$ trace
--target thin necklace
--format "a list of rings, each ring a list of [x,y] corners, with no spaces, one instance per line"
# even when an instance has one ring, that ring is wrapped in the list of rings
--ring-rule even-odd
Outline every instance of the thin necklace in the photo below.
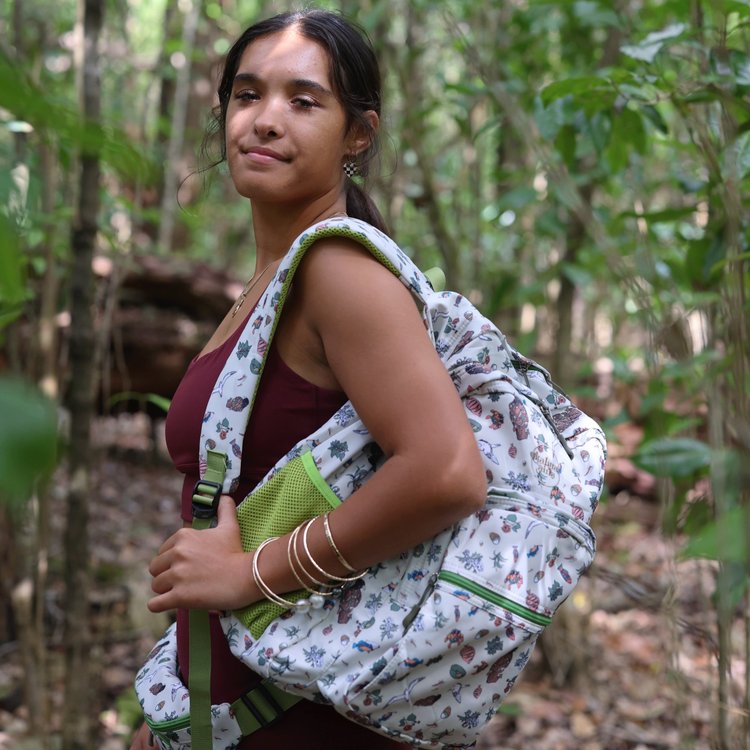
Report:
[[[260,273],[256,279],[251,278],[247,283],[240,294],[231,313],[231,317],[234,318],[239,310],[242,306],[248,294],[260,280],[264,274],[266,270],[279,261],[271,261]],[[325,218],[328,219],[338,217],[345,217],[348,215],[344,212],[339,212]]]
[[[231,313],[233,319],[243,304],[248,294],[260,280],[268,269],[273,265],[279,261],[275,260],[270,262],[267,266],[263,268],[257,278],[252,277],[247,283],[240,294],[238,299]]]

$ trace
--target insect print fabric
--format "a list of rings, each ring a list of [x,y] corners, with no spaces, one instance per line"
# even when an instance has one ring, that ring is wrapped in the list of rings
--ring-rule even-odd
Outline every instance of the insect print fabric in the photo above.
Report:
[[[542,367],[516,353],[499,330],[458,293],[433,291],[424,275],[387,236],[362,221],[338,217],[313,226],[295,241],[229,359],[209,401],[201,439],[201,466],[209,449],[227,453],[229,464],[224,489],[230,491],[239,473],[240,444],[268,348],[295,270],[305,252],[318,239],[341,235],[359,242],[404,282],[421,306],[426,329],[460,396],[483,458],[488,492],[482,509],[412,550],[378,565],[319,610],[282,611],[260,635],[253,635],[241,616],[230,614],[221,619],[233,655],[285,691],[330,704],[353,721],[416,747],[452,749],[473,747],[480,731],[512,689],[540,634],[592,561],[596,542],[588,524],[601,494],[606,450],[602,430],[555,387]],[[303,455],[338,499],[345,502],[380,466],[384,458],[349,401],[329,421],[280,460],[263,482]],[[153,707],[147,689],[139,693]]]

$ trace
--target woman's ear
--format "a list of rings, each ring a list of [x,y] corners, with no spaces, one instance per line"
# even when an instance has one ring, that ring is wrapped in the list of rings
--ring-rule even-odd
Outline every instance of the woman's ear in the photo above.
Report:
[[[379,115],[373,110],[369,110],[363,113],[363,120],[367,123],[367,127],[361,122],[356,122],[351,128],[347,140],[347,154],[356,155],[366,150],[372,143],[375,133],[377,133],[379,126]]]

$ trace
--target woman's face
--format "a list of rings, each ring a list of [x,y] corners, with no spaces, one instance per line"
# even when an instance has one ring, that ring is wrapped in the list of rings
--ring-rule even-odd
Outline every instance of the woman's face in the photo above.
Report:
[[[236,72],[226,114],[226,148],[229,171],[237,191],[244,196],[258,202],[305,203],[327,195],[338,196],[343,188],[342,164],[346,155],[352,152],[353,141],[347,138],[346,113],[334,93],[329,74],[329,58],[323,47],[301,35],[294,26],[284,31],[255,40],[244,51]]]

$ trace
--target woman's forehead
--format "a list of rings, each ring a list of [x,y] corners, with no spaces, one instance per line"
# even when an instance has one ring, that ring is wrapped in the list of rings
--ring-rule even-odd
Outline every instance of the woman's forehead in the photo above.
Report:
[[[259,78],[286,77],[293,79],[312,79],[326,88],[331,89],[330,72],[330,60],[327,52],[322,45],[302,35],[295,25],[279,32],[264,36],[250,43],[244,50],[236,74],[249,73]]]

